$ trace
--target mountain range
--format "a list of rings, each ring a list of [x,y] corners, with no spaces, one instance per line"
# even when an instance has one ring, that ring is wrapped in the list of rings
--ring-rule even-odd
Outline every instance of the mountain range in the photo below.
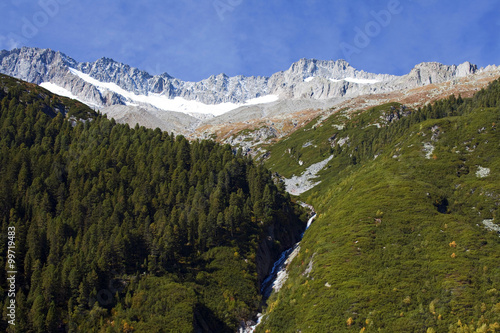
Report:
[[[260,123],[264,119],[279,117],[287,119],[292,118],[294,113],[306,110],[327,110],[355,97],[378,95],[449,82],[457,83],[464,78],[498,74],[500,68],[495,66],[480,68],[468,62],[456,66],[430,62],[418,64],[408,74],[401,76],[370,73],[356,69],[344,60],[330,61],[311,59],[302,59],[292,64],[288,70],[277,72],[269,77],[257,76],[239,76],[229,77],[225,74],[213,75],[199,82],[187,82],[166,74],[154,75],[107,58],[101,58],[94,62],[79,62],[60,52],[46,49],[24,47],[8,51],[0,51],[0,72],[39,85],[55,93],[76,99],[115,118],[118,122],[127,123],[132,126],[136,123],[152,128],[158,127],[163,130],[194,137],[213,136],[221,126],[237,123]]]
[[[266,78],[216,76],[197,83],[180,81],[166,74],[155,76],[105,58],[92,63],[79,63],[59,52],[29,48],[0,52],[0,71],[33,82],[27,83],[0,73],[0,219],[2,230],[15,230],[16,258],[16,330],[46,332],[263,332],[498,332],[500,328],[500,226],[497,221],[500,204],[500,68],[491,65],[483,69],[469,63],[454,66],[423,62],[403,76],[364,73],[341,61],[300,60],[289,69]],[[12,288],[6,269],[0,271],[0,290]],[[8,332],[11,313],[3,312],[0,329]],[[192,138],[212,138],[227,145],[208,140],[187,140],[177,132]],[[12,296],[0,292],[0,302],[7,305]],[[5,241],[0,259],[8,257]]]

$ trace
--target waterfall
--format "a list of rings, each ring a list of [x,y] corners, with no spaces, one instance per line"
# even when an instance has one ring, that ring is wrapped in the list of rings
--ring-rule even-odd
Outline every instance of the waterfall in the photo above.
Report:
[[[261,288],[261,294],[263,295],[263,299],[266,300],[271,294],[273,290],[277,293],[284,284],[288,276],[287,267],[299,252],[300,248],[300,240],[292,247],[282,252],[278,260],[274,264],[270,273],[262,283]],[[248,322],[239,329],[239,333],[253,333],[255,329],[260,323],[264,315],[263,313],[258,313],[256,322]],[[305,231],[301,234],[301,239],[316,217],[317,216],[312,206],[303,203],[302,206],[309,208],[313,212],[313,216],[310,217],[307,223]]]

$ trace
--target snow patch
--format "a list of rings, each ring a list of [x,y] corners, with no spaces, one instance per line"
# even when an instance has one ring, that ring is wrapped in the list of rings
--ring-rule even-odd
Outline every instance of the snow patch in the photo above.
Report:
[[[78,101],[78,97],[74,95],[68,90],[50,82],[43,82],[39,85],[43,88],[46,89],[55,94],[73,99],[77,99]]]
[[[374,79],[369,79],[351,78],[346,78],[345,81],[353,83],[362,84],[373,84],[381,82],[380,80]]]
[[[335,83],[344,81],[353,83],[362,84],[373,84],[381,82],[380,80],[372,79],[365,79],[355,78],[347,77],[349,78],[339,79],[329,78],[328,80]],[[316,78],[314,77],[309,77],[305,79],[304,78],[304,82],[310,82],[314,80]]]
[[[97,87],[101,92],[107,90],[114,92],[128,99],[127,103],[140,103],[149,104],[159,109],[167,111],[174,111],[189,114],[211,114],[215,116],[221,115],[228,112],[243,106],[247,106],[274,102],[278,100],[280,96],[274,95],[268,95],[248,100],[244,103],[231,103],[229,102],[212,105],[205,104],[197,101],[187,100],[180,97],[176,97],[172,99],[167,96],[160,94],[150,93],[147,95],[140,95],[126,90],[113,83],[103,82],[99,81],[84,73],[73,68],[69,68],[70,72],[87,82]]]
[[[271,103],[279,100],[279,96],[270,94],[271,95],[267,95],[251,99],[247,100],[244,104],[234,104],[240,106],[245,106],[254,105]]]

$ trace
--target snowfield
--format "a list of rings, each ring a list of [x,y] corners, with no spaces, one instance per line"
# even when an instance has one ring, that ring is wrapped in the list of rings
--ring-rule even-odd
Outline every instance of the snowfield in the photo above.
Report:
[[[73,68],[69,68],[70,72],[98,88],[102,92],[108,90],[118,94],[126,98],[128,105],[149,104],[161,110],[181,112],[187,114],[208,114],[218,116],[243,106],[271,103],[276,101],[280,98],[276,95],[268,95],[248,100],[244,103],[223,103],[214,105],[210,105],[195,101],[189,100],[179,97],[172,99],[167,96],[160,94],[139,95],[124,89],[113,83],[101,82],[84,73]]]
[[[70,91],[57,85],[50,82],[43,82],[39,85],[43,88],[46,89],[55,94],[73,99],[79,100],[77,96],[73,95]]]
[[[345,81],[353,83],[362,84],[373,84],[381,82],[380,80],[372,79],[366,79],[350,78],[346,78]]]

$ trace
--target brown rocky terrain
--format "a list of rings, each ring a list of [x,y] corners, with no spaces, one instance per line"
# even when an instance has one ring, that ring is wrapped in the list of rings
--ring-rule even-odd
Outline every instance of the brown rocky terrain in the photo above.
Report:
[[[361,95],[353,98],[340,100],[330,100],[325,102],[325,108],[309,108],[294,112],[242,121],[237,121],[228,123],[206,124],[199,127],[187,137],[194,138],[214,138],[218,141],[242,148],[248,152],[255,154],[262,151],[259,146],[278,141],[304,126],[314,119],[321,116],[325,119],[330,115],[341,110],[347,110],[351,111],[367,109],[377,105],[393,102],[398,102],[413,108],[417,108],[452,95],[458,96],[460,95],[464,98],[473,96],[475,92],[484,88],[491,82],[500,77],[500,69],[495,69],[454,79],[440,83],[430,84],[423,86],[386,93]],[[327,107],[330,102],[331,106]]]

